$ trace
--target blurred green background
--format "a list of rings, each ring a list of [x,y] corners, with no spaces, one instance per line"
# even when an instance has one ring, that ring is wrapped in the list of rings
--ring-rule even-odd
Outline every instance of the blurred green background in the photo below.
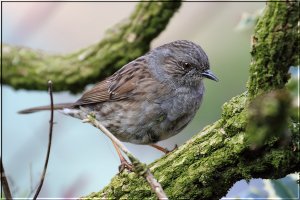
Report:
[[[205,126],[220,118],[222,104],[237,95],[245,91],[250,60],[250,37],[253,32],[253,21],[251,17],[265,6],[265,2],[204,2],[200,3],[190,2],[183,4],[162,34],[154,40],[151,46],[155,47],[165,43],[180,39],[190,40],[201,45],[208,55],[212,70],[218,77],[220,81],[216,83],[205,79],[206,91],[204,101],[196,117],[189,126],[176,136],[160,143],[160,145],[171,148],[176,144],[180,145],[197,133]],[[97,42],[103,37],[105,30],[129,16],[137,3],[102,3],[98,2],[82,3],[16,2],[2,2],[2,9],[2,31],[3,43],[11,44],[39,49],[52,53],[64,53],[71,52]],[[117,172],[119,160],[110,141],[96,129],[89,125],[56,112],[53,143],[48,171],[40,197],[49,197],[66,198],[83,196],[103,188]],[[49,98],[45,79],[45,91],[35,91],[15,90],[8,86],[3,86],[2,112],[3,142],[2,152],[4,165],[9,178],[9,182],[12,187],[14,197],[28,197],[36,187],[42,169],[47,146],[49,113],[45,112],[29,115],[18,115],[17,111],[28,107],[49,104]],[[268,190],[260,191],[264,183],[260,180],[252,180],[249,185],[243,180],[233,187],[226,198],[244,197],[253,194],[265,197]],[[151,147],[125,143],[127,147],[143,162],[150,163],[163,155]],[[72,95],[68,92],[59,92],[54,95],[54,102],[72,102],[77,100],[81,94]]]

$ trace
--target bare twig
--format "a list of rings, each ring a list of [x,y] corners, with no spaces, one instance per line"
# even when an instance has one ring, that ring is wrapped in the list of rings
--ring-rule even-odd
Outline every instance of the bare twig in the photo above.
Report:
[[[145,174],[144,175],[144,176],[149,184],[151,188],[155,193],[159,199],[168,199],[168,198],[165,193],[161,185],[160,184],[155,178],[148,168],[147,169],[147,170]]]
[[[4,194],[6,199],[12,199],[12,197],[8,183],[5,173],[2,161],[2,157],[0,158],[1,162],[1,182]],[[2,195],[2,190],[1,193]],[[1,198],[2,200],[2,197]]]
[[[87,115],[87,120],[83,120],[90,123],[99,129],[115,143],[128,157],[134,166],[138,166],[140,174],[139,172],[138,174],[143,176],[146,179],[150,186],[152,190],[157,196],[160,199],[168,199],[168,198],[159,182],[157,181],[148,168],[145,164],[141,163],[138,159],[133,156],[123,143],[122,143],[107,129],[91,115]]]
[[[44,181],[47,168],[50,154],[52,138],[53,126],[54,111],[53,100],[52,82],[50,79],[48,82],[48,87],[50,98],[51,111],[49,125],[49,138],[47,151],[46,158],[42,175],[41,176],[40,182],[38,186],[37,190],[33,198],[35,200],[39,194],[40,192]]]

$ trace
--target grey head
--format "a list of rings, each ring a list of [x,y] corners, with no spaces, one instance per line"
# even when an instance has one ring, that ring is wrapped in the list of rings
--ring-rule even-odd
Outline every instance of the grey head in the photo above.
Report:
[[[206,54],[202,48],[198,45],[190,41],[184,40],[179,40],[163,45],[154,49],[147,54],[148,57],[149,67],[154,73],[156,77],[162,81],[169,81],[178,86],[190,86],[188,87],[199,86],[202,82],[203,78],[207,78],[216,81],[218,81],[217,77],[210,71],[210,67],[208,58]]]

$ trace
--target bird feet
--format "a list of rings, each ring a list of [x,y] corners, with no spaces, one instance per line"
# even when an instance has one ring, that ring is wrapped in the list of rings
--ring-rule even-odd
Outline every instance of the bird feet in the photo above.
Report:
[[[118,168],[119,169],[119,173],[120,173],[124,170],[126,169],[127,170],[130,172],[134,171],[133,170],[133,165],[130,163],[125,159],[121,159],[121,163]]]
[[[178,148],[177,144],[175,144],[174,148],[170,150],[169,150],[166,148],[164,148],[158,145],[154,144],[150,144],[151,147],[152,145],[152,147],[157,149],[157,150],[161,151],[166,154],[170,153],[171,152],[172,152]]]

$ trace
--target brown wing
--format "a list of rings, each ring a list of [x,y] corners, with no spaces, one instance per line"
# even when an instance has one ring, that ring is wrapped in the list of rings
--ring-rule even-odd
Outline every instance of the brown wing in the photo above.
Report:
[[[96,84],[93,88],[85,92],[82,96],[75,104],[78,105],[90,104],[100,102],[107,101],[109,98],[109,94],[108,89],[110,81],[109,78],[105,80]]]
[[[116,100],[125,99],[133,95],[133,91],[141,81],[148,79],[148,80],[153,78],[149,71],[148,68],[144,67],[146,63],[135,62],[139,60],[137,60],[130,63],[125,66],[118,71],[110,77],[103,81],[97,84],[91,89],[85,92],[82,96],[76,103],[76,105],[80,105],[98,103],[112,100]]]

